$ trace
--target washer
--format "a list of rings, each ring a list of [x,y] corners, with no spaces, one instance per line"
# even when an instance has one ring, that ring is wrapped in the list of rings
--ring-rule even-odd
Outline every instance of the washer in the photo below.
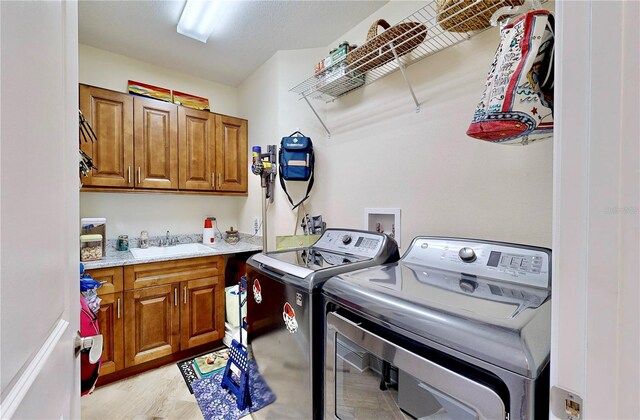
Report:
[[[342,274],[327,281],[323,287],[326,305],[325,398],[325,418],[353,419],[402,417],[402,411],[416,418],[453,419],[527,419],[548,417],[550,326],[551,251],[543,248],[480,240],[434,237],[417,237],[399,262]]]
[[[253,255],[248,261],[247,273],[249,293],[247,314],[248,340],[255,361],[263,378],[276,396],[276,401],[253,415],[261,418],[292,418],[299,419],[322,418],[324,326],[321,286],[327,279],[335,275],[398,260],[399,254],[396,242],[386,235],[373,232],[343,229],[327,229],[312,247]]]

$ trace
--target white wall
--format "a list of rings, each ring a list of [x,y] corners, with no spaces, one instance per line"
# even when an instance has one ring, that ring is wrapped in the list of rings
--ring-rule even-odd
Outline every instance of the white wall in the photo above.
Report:
[[[277,53],[266,62],[246,81],[241,84],[238,89],[239,97],[239,115],[248,120],[248,149],[251,154],[251,146],[261,146],[266,154],[267,144],[277,144],[279,98],[278,81],[279,57]],[[242,203],[239,213],[240,217],[238,225],[240,231],[253,233],[253,227],[251,223],[252,217],[261,217],[261,205],[263,192],[260,186],[260,178],[252,174],[249,162],[248,189],[248,199]]]
[[[311,75],[315,64],[335,45],[315,50],[281,51],[277,55],[278,100],[271,97],[252,106],[253,112],[245,109],[247,90],[240,88],[240,107],[254,126],[274,116],[257,111],[279,103],[278,132],[269,142],[279,143],[281,137],[299,128],[313,139],[317,157],[315,186],[307,206],[308,213],[322,214],[329,226],[363,228],[364,207],[401,207],[403,247],[416,235],[424,234],[474,237],[546,246],[551,246],[552,178],[552,141],[522,147],[494,145],[469,138],[465,133],[483,89],[488,69],[499,40],[497,29],[492,29],[464,43],[425,59],[409,67],[407,72],[422,106],[421,112],[416,114],[414,104],[399,72],[389,76],[332,103],[313,102],[332,132],[330,140],[305,103],[288,90]],[[338,37],[336,42],[344,40],[361,44],[371,22],[381,16],[393,23],[421,7],[419,2],[390,2],[347,34]],[[278,185],[271,229],[273,235],[292,234],[295,217]],[[248,79],[242,86],[265,85],[264,75],[257,73]],[[295,197],[302,197],[304,186],[290,184]]]
[[[204,219],[209,216],[216,217],[220,231],[228,230],[230,226],[238,227],[238,208],[248,199],[244,197],[227,197],[200,195],[149,193],[117,193],[84,192],[80,194],[80,217],[107,217],[107,238],[112,239],[124,234],[129,235],[130,238],[139,237],[142,230],[147,230],[150,236],[164,235],[168,229],[172,234],[185,234],[202,233]]]
[[[132,80],[192,94],[209,99],[211,111],[222,114],[236,116],[238,111],[237,102],[237,88],[217,83],[204,79],[161,67],[128,57],[83,44],[79,44],[79,82],[127,93],[127,80]]]
[[[107,217],[107,238],[113,238],[121,234],[127,234],[131,237],[138,237],[141,230],[147,230],[151,235],[162,234],[169,230],[173,233],[200,233],[206,216],[213,216],[217,218],[220,229],[238,226],[238,208],[246,201],[246,197],[232,197],[166,194],[156,193],[151,194],[139,193],[92,193],[82,192],[80,196],[80,217]],[[238,116],[238,101],[237,88],[223,85],[89,46],[79,44],[79,81],[83,83],[126,93],[128,79],[181,91],[208,98],[213,112],[234,116]]]

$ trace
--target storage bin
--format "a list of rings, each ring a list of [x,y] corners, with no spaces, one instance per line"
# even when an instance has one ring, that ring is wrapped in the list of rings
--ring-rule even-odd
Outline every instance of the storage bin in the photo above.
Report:
[[[80,260],[84,262],[85,261],[89,261],[98,260],[102,259],[103,255],[103,239],[102,235],[98,234],[91,234],[87,235],[80,235]]]
[[[239,285],[227,287],[225,289],[226,318],[227,322],[234,327],[239,327],[239,295],[238,297],[239,289]],[[243,319],[247,316],[247,308],[246,301],[242,308],[242,315]],[[247,294],[246,290],[242,292],[242,300],[245,300]]]
[[[102,256],[106,255],[106,218],[81,218],[81,235],[97,234],[101,235],[103,239],[102,244]]]

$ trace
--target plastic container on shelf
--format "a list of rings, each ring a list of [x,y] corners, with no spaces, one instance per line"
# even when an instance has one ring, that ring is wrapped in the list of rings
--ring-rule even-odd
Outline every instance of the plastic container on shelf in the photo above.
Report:
[[[84,262],[85,261],[91,261],[98,260],[102,259],[103,255],[103,239],[102,235],[98,234],[87,234],[80,236],[80,260]]]
[[[81,235],[98,234],[102,236],[102,256],[106,255],[106,218],[81,218]]]

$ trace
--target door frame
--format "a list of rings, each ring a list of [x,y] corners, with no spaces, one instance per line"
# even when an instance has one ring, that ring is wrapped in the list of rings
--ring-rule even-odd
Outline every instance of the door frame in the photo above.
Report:
[[[640,136],[639,119],[640,111],[638,70],[639,66],[640,36],[637,30],[640,3],[633,1],[558,1],[556,5],[556,41],[554,158],[553,259],[551,354],[551,418],[567,418],[564,408],[566,391],[581,402],[581,418],[634,418],[640,415],[637,391],[640,387],[640,338],[638,322],[640,318],[640,290],[638,285],[640,252]]]

